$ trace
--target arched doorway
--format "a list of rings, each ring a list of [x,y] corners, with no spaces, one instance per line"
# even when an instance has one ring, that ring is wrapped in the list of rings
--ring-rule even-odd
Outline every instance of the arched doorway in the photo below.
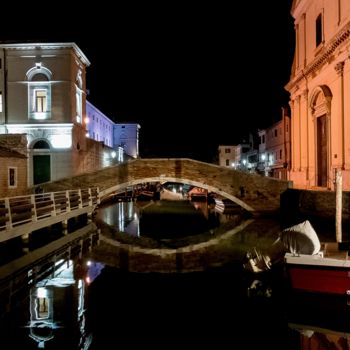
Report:
[[[316,174],[315,181],[315,185],[319,187],[330,187],[330,127],[331,105],[332,95],[330,89],[326,86],[321,86],[316,89],[311,100],[311,107],[315,128],[315,168]]]
[[[38,152],[35,150],[50,150],[50,146],[47,142],[43,140],[39,140],[34,144],[33,148],[34,152],[33,157],[33,181],[34,185],[46,182],[51,180],[51,161],[50,154],[35,154]]]

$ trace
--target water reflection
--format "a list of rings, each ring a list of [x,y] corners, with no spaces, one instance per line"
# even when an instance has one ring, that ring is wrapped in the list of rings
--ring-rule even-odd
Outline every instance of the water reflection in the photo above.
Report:
[[[97,262],[89,262],[81,259],[73,260],[60,261],[56,262],[57,267],[52,275],[39,281],[28,290],[28,297],[23,295],[19,298],[14,290],[13,300],[10,311],[0,318],[0,331],[2,344],[11,344],[11,348],[30,349],[46,348],[53,349],[84,349],[90,341],[90,336],[86,329],[85,319],[87,286],[96,278],[104,266]]]
[[[28,297],[13,305],[10,313],[2,323],[0,329],[3,344],[11,344],[11,348],[30,349],[46,348],[51,349],[108,349],[112,343],[117,347],[126,342],[129,347],[138,346],[164,349],[170,341],[172,347],[188,346],[195,348],[211,346],[216,349],[234,348],[255,349],[259,348],[297,350],[349,350],[350,308],[345,298],[337,297],[290,293],[282,275],[250,275],[237,264],[213,269],[203,272],[180,274],[137,274],[106,267],[98,262],[89,262],[82,259],[59,262],[54,274],[36,283],[28,292]],[[248,290],[254,285],[261,289],[253,293]],[[262,278],[259,284],[256,277]]]
[[[238,221],[241,216],[241,213],[227,211],[224,213],[220,213],[215,210],[213,206],[208,206],[207,202],[171,201],[165,201],[161,200],[154,202],[119,202],[101,207],[98,212],[98,218],[117,229],[121,233],[126,233],[133,236],[145,236],[157,238],[167,238],[182,237],[207,232],[214,233],[215,229],[224,223]]]
[[[139,223],[140,219],[140,208],[136,206],[133,202],[119,202],[112,205],[108,205],[104,206],[99,209],[98,217],[108,224],[117,228],[119,232],[124,232],[135,237],[140,235]]]
[[[137,274],[106,267],[98,262],[88,262],[83,258],[72,260],[59,260],[49,277],[28,285],[28,289],[12,295],[16,302],[12,302],[9,312],[0,321],[0,332],[2,344],[10,344],[9,348],[30,349],[83,349],[88,350],[118,348],[139,346],[153,348],[188,348],[239,349],[334,350],[349,350],[350,310],[346,297],[338,297],[291,293],[282,270],[259,274],[250,274],[239,264],[232,264],[218,268],[211,268],[204,272],[173,274]],[[108,224],[123,222],[119,226],[125,233],[138,210],[130,201],[106,208]],[[0,303],[4,302],[4,297],[0,293]],[[206,206],[209,219],[211,209]]]
[[[328,349],[341,350],[348,350],[350,347],[350,308],[349,301],[346,296],[338,296],[295,292],[290,294],[286,310],[288,322],[288,327],[294,331],[298,340],[298,349],[303,350],[324,350]]]

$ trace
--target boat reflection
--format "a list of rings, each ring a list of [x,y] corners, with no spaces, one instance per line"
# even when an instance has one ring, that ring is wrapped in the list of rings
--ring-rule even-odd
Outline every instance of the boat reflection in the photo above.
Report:
[[[299,345],[298,349],[303,350],[324,350],[328,349],[341,350],[348,350],[350,347],[350,307],[349,302],[346,297],[342,297],[331,295],[314,294],[299,292],[289,295],[287,311],[288,315],[288,327],[294,331],[298,339]]]
[[[337,350],[346,350],[350,348],[350,333],[337,332],[337,331],[326,329],[308,325],[290,323],[288,326],[300,334],[300,350],[326,350],[330,349]]]

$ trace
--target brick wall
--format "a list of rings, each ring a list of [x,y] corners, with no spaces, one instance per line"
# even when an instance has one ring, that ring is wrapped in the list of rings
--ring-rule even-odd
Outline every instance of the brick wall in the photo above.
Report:
[[[6,158],[0,157],[1,164],[0,171],[0,196],[1,198],[21,195],[26,193],[27,187],[27,158]],[[13,167],[17,168],[17,188],[8,188],[8,167]]]

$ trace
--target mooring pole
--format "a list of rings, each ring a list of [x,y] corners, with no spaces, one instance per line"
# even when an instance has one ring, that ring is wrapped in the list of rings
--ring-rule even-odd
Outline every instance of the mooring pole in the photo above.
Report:
[[[338,242],[342,242],[342,174],[340,169],[336,169],[336,241]]]

